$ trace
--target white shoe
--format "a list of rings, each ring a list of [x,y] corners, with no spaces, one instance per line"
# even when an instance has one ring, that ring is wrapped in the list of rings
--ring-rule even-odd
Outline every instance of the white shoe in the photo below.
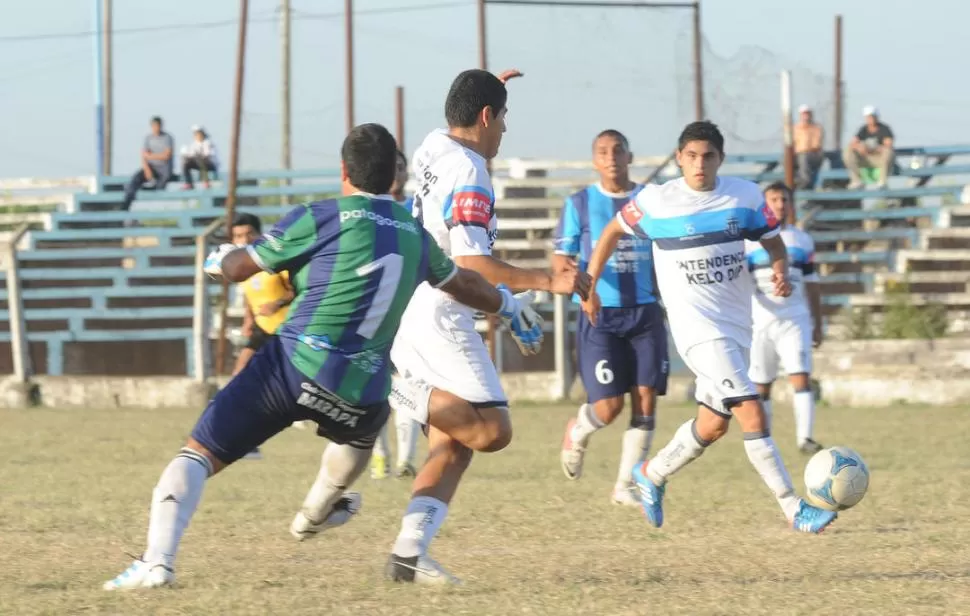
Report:
[[[302,541],[315,537],[318,533],[330,528],[340,526],[347,523],[355,515],[359,512],[362,504],[362,497],[360,493],[354,492],[345,492],[342,496],[334,505],[324,519],[320,522],[315,522],[311,520],[301,511],[297,513],[290,527],[290,532],[297,540]]]
[[[126,570],[113,579],[103,584],[103,590],[128,590],[142,588],[154,588],[173,585],[175,581],[174,571],[161,563],[150,564],[139,559],[134,561]]]
[[[445,569],[438,563],[426,555],[411,557],[402,557],[392,554],[385,568],[385,575],[390,581],[430,585],[460,585],[461,581]]]
[[[611,496],[612,503],[617,505],[632,506],[636,507],[640,506],[639,494],[635,485],[631,483],[629,486],[615,486]]]
[[[565,476],[571,480],[576,480],[580,478],[582,474],[585,451],[585,447],[578,443],[572,441],[571,434],[573,426],[577,423],[573,417],[567,424],[563,439],[560,456],[561,467]]]

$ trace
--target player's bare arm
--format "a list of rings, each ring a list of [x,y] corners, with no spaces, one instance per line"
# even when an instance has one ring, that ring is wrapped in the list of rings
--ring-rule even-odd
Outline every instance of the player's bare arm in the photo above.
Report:
[[[606,263],[615,251],[619,240],[626,233],[618,221],[614,219],[604,228],[591,256],[586,272],[590,278],[590,287],[588,298],[584,298],[582,302],[582,308],[592,324],[596,324],[600,309],[600,300],[595,289]]]
[[[591,283],[589,276],[579,271],[574,264],[562,270],[551,273],[542,270],[526,269],[513,266],[488,255],[455,256],[454,260],[460,267],[476,271],[493,285],[504,284],[514,290],[527,290],[531,289],[565,295],[577,293],[583,298],[587,298]]]
[[[571,268],[576,270],[577,266],[575,259],[569,256],[561,254],[554,254],[551,261],[552,269],[554,273],[567,270]]]
[[[774,285],[774,295],[781,297],[787,297],[791,294],[792,290],[790,282],[788,278],[788,260],[787,251],[783,239],[778,235],[768,238],[764,238],[760,240],[761,244],[769,254],[771,261],[771,266],[773,271],[772,278]]]
[[[457,300],[465,305],[480,311],[493,314],[498,312],[502,303],[502,294],[493,286],[478,272],[465,268],[459,267],[454,277],[439,288],[451,295]]]
[[[824,336],[822,318],[822,305],[820,284],[816,282],[805,283],[805,289],[813,322],[813,347],[817,348],[822,344]]]

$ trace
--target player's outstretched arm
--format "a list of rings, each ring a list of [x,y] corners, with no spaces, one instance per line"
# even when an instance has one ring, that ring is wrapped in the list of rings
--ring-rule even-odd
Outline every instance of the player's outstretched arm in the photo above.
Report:
[[[781,297],[787,297],[791,294],[792,290],[788,277],[788,259],[786,247],[782,238],[778,233],[774,235],[760,240],[761,245],[769,254],[771,261],[771,266],[773,271],[772,278],[774,285],[774,295]]]
[[[600,299],[595,289],[606,264],[615,251],[619,240],[626,232],[617,219],[613,219],[603,230],[590,257],[589,263],[587,267],[587,273],[590,277],[590,290],[589,297],[582,302],[582,309],[586,313],[592,324],[596,323],[600,309]]]
[[[565,295],[577,293],[583,298],[587,297],[590,286],[590,278],[573,264],[553,273],[541,270],[520,268],[506,263],[489,255],[454,256],[455,263],[463,268],[470,269],[480,274],[490,283],[494,285],[504,284],[514,290],[527,290],[531,289]]]

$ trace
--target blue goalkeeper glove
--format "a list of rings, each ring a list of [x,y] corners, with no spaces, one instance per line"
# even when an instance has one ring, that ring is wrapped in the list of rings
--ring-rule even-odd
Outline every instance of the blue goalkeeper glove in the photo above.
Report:
[[[498,315],[509,328],[512,336],[524,356],[535,355],[540,352],[543,339],[543,319],[530,305],[535,299],[534,292],[530,291],[517,294],[513,294],[509,288],[504,285],[498,285],[498,289],[502,296],[502,304],[499,310]]]

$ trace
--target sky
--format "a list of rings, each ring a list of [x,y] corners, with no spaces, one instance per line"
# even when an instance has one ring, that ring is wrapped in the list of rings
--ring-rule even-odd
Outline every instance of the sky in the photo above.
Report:
[[[858,129],[863,105],[876,104],[902,146],[970,142],[965,111],[970,105],[965,24],[970,22],[970,4],[960,0],[923,0],[917,16],[909,0],[814,0],[702,0],[707,116],[727,129],[729,151],[760,151],[780,148],[779,69],[793,70],[793,103],[817,103],[820,120],[831,132],[834,15],[844,15],[845,135]],[[667,153],[684,123],[693,119],[689,10],[668,10],[511,7],[494,5],[487,9],[489,69],[520,68],[526,76],[510,84],[508,131],[499,157],[585,159],[594,133],[607,127],[625,131],[638,155]],[[238,0],[171,0],[149,3],[139,0],[114,0],[113,173],[127,174],[137,169],[139,149],[151,115],[161,115],[178,145],[188,142],[192,123],[206,126],[224,159],[228,160],[239,11]],[[0,177],[62,177],[95,173],[95,64],[93,26],[95,0],[0,0]],[[406,150],[413,151],[427,132],[443,124],[443,103],[450,82],[459,71],[478,65],[475,0],[355,0],[355,122],[376,121],[394,128],[394,86],[405,87]],[[343,0],[293,0],[292,59],[293,167],[334,167],[345,130]],[[271,169],[280,167],[280,43],[277,0],[250,0],[240,157],[242,169]]]

